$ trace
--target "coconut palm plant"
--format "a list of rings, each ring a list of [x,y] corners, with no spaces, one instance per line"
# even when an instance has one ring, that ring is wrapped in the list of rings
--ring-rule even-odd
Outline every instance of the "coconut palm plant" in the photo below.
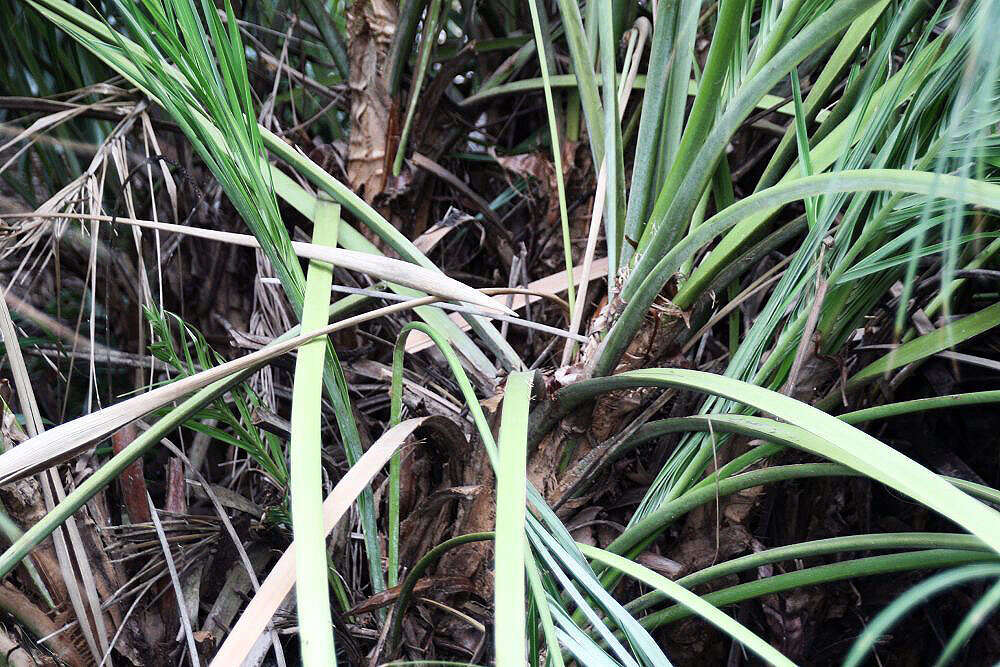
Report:
[[[955,602],[929,622],[942,641],[918,640],[905,650],[944,665],[969,651],[996,605],[1000,525],[995,470],[958,435],[937,444],[894,425],[995,403],[996,274],[1000,103],[1000,4],[994,0],[750,0],[629,2],[377,0],[232,3],[188,0],[118,0],[93,6],[62,0],[24,0],[8,13],[47,40],[79,50],[80,66],[33,54],[22,38],[5,45],[3,110],[27,112],[6,145],[4,233],[13,316],[0,308],[0,322],[17,399],[0,457],[0,483],[24,484],[40,471],[58,490],[37,513],[15,517],[0,573],[45,560],[46,538],[54,535],[59,565],[46,578],[71,604],[82,641],[58,648],[63,661],[83,663],[142,654],[134,623],[170,630],[155,646],[157,659],[220,664],[521,664],[651,665],[720,663],[747,652],[770,664],[865,661],[925,597],[947,593]],[[140,569],[143,591],[128,586],[122,566],[93,558],[74,520],[116,492],[148,504],[126,504],[121,521],[152,526],[159,574]],[[189,522],[188,485],[219,518],[233,574],[217,586],[163,521]],[[67,245],[80,334],[66,326],[59,297],[53,317],[19,296],[30,282],[58,295],[63,277],[62,245]],[[33,593],[3,607],[40,640],[48,617]],[[855,585],[859,618],[832,611],[835,581]],[[196,318],[247,352],[228,356],[193,324]],[[135,466],[145,459],[187,470],[163,481]],[[59,471],[81,454],[89,467],[62,492]],[[60,373],[64,389],[41,391],[38,358]],[[254,281],[218,281],[252,252]],[[124,327],[109,313],[142,310],[138,326]],[[152,622],[146,591],[169,600]],[[87,361],[83,388],[72,372],[76,355]],[[282,554],[275,564],[261,545],[278,539]],[[88,586],[91,559],[108,582]],[[241,511],[252,527],[241,532],[229,518]],[[112,299],[111,272],[127,299]],[[29,433],[12,438],[18,418]]]

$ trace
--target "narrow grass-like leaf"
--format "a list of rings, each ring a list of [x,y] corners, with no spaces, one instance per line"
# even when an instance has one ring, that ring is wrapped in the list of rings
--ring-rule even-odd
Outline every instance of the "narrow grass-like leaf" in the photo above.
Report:
[[[637,664],[622,644],[614,640],[610,628],[619,626],[630,647],[646,665],[670,665],[669,661],[660,648],[631,615],[597,581],[588,563],[583,559],[582,554],[578,556],[564,548],[555,537],[542,531],[540,526],[530,526],[531,533],[547,548],[540,554],[565,591],[578,607],[578,612],[611,648],[616,657],[628,666]],[[608,617],[608,623],[602,622],[594,609],[590,607],[585,596],[590,596]],[[571,548],[579,554],[577,543],[571,542]]]
[[[950,663],[969,640],[975,631],[993,614],[1000,602],[1000,580],[979,598],[963,619],[959,626],[955,629],[933,667],[943,667]]]
[[[836,537],[796,543],[764,550],[712,565],[677,579],[676,584],[688,589],[729,576],[784,561],[792,561],[834,554],[903,549],[941,549],[989,552],[989,548],[974,536],[943,533],[877,533]],[[625,606],[631,613],[639,613],[669,598],[658,590],[641,596]]]
[[[563,667],[564,663],[558,640],[557,633],[552,620],[552,615],[538,568],[532,553],[526,543],[525,568],[533,601],[541,622],[546,643],[549,659],[555,667]]]
[[[400,174],[408,140],[421,91],[430,61],[431,53],[437,42],[441,12],[442,0],[430,0],[425,12],[417,65],[413,78],[405,117],[392,168],[393,176]]]
[[[576,627],[573,621],[561,607],[553,605],[554,617],[558,626],[556,630],[558,639],[560,643],[572,657],[576,659],[577,663],[589,667],[621,667],[622,663],[614,659],[606,653],[602,649],[588,634],[573,634],[568,630]]]
[[[659,136],[655,183],[661,187],[676,157],[687,117],[688,96],[698,94],[698,82],[691,79],[701,15],[702,0],[679,0],[675,25],[664,27],[674,32],[673,57],[668,78],[668,88],[664,104],[664,116]],[[659,187],[655,187],[648,194],[647,215],[656,197]],[[638,230],[631,237],[636,244],[642,230]],[[640,219],[640,224],[645,225],[648,215]]]
[[[716,236],[753,215],[810,196],[843,192],[908,192],[936,197],[961,196],[964,202],[1000,211],[1000,185],[940,174],[890,169],[861,169],[819,174],[784,182],[740,200],[697,227],[657,261],[652,270],[646,274],[633,273],[632,291],[622,293],[627,299],[626,307],[618,321],[602,343],[602,348],[594,375],[606,375],[613,369],[656,296],[685,259]],[[689,282],[673,301],[681,309],[690,307],[701,292]]]
[[[791,666],[795,664],[786,658],[769,644],[745,627],[698,596],[663,576],[622,556],[592,546],[580,544],[580,549],[586,556],[622,572],[639,581],[656,589],[663,594],[714,625],[766,661],[773,665]]]
[[[567,299],[572,312],[575,298],[574,290],[572,250],[565,190],[562,156],[562,144],[559,135],[550,80],[549,66],[539,13],[538,0],[528,0],[531,15],[535,41],[542,78],[553,159],[553,166],[556,178],[564,254],[567,276]]]
[[[293,534],[297,545],[296,568],[296,595],[300,641],[303,663],[319,665],[336,665],[336,660],[328,588],[318,584],[326,581],[327,558],[322,506],[322,415],[323,369],[326,351],[326,338],[316,338],[300,347],[296,361],[292,397],[290,451],[290,485]],[[328,324],[328,308],[333,266],[313,259],[308,268],[301,326],[307,330],[317,329]],[[336,247],[341,209],[338,204],[320,202],[312,240],[314,245]]]
[[[740,126],[762,95],[766,94],[796,65],[836,36],[840,29],[876,0],[842,0],[827,11],[786,45],[753,78],[746,82],[718,120],[712,123],[718,95],[706,88],[706,105],[711,102],[710,108],[702,111],[696,125],[689,124],[666,182],[659,193],[650,219],[639,242],[633,276],[645,276],[664,252],[670,249],[688,223],[713,173],[718,160],[736,129]],[[727,12],[725,23],[721,19],[716,30],[727,29],[726,39],[734,41],[730,33],[738,22],[743,2],[724,2],[719,7]],[[630,280],[622,294],[627,298],[631,297]],[[729,54],[732,43],[718,46]],[[713,74],[721,76],[713,67]],[[721,81],[707,85],[721,85]]]
[[[498,442],[500,467],[497,472],[497,496],[495,552],[495,616],[496,658],[497,664],[512,665],[524,664],[527,654],[525,635],[525,556],[527,545],[525,538],[527,442],[527,422],[533,373],[519,372],[508,377],[505,389]]]
[[[808,177],[814,173],[810,152],[808,131],[806,125],[807,121],[803,107],[801,89],[797,69],[792,69],[791,78],[795,115],[794,119],[795,133],[799,156],[799,162],[803,177]],[[807,221],[810,229],[815,229],[817,222],[817,201],[813,198],[806,198],[804,201]]]
[[[662,2],[657,7],[648,69],[655,74],[644,91],[625,221],[623,235],[626,240],[621,247],[621,263],[626,265],[633,253],[632,245],[627,239],[636,239],[646,218],[653,196],[653,185],[658,155],[658,141],[670,77],[667,73],[674,74],[672,65],[676,58],[673,47],[674,25],[677,13],[678,2]]]
[[[850,377],[844,387],[844,392],[849,392],[899,367],[928,358],[1000,325],[1000,302],[960,319],[956,320],[891,350],[888,354],[873,362]],[[840,395],[838,391],[836,396],[823,399],[818,405],[831,407]]]
[[[578,87],[581,103],[588,132],[594,164],[600,165],[604,157],[604,132],[601,120],[602,110],[598,87],[593,66],[593,59],[589,51],[589,41],[585,32],[578,2],[574,0],[557,0],[568,45],[576,83]],[[588,3],[588,11],[596,5]]]
[[[906,77],[907,70],[902,70],[891,77],[869,96],[869,104],[856,108],[820,141],[811,145],[810,155],[816,173],[823,172],[837,163],[845,147],[858,139],[851,130],[870,124],[878,109],[890,104],[901,104],[915,92],[921,77]],[[764,210],[744,220],[724,237],[691,277],[681,288],[682,292],[694,294],[700,293],[713,276],[735,259],[737,251],[747,238],[752,238],[768,220],[775,210]],[[934,66],[940,54],[940,46],[936,40],[912,57],[914,69],[922,71]],[[788,181],[799,177],[798,170],[791,170],[779,181]]]
[[[716,119],[719,103],[732,54],[737,42],[735,38],[746,0],[720,0],[716,25],[696,98],[691,109],[677,152],[669,167],[667,179],[657,194],[653,220],[656,220],[656,211],[668,207],[680,185],[681,178],[686,174],[698,151],[702,146]],[[638,241],[637,253],[643,253],[651,233],[656,223],[646,225]]]
[[[211,664],[220,667],[241,664],[243,659],[265,629],[271,618],[291,590],[295,580],[296,564],[296,545],[294,541],[285,551],[262,583],[260,589],[250,602],[216,654]],[[369,484],[371,480],[384,466],[392,455],[427,418],[416,418],[405,421],[383,434],[346,473],[323,503],[323,535],[329,533],[351,507],[358,496]],[[327,588],[325,571],[320,584],[314,582],[313,586],[321,586],[325,596]]]
[[[914,607],[936,594],[969,581],[1000,576],[1000,564],[992,563],[981,563],[946,571],[938,574],[912,587],[883,610],[873,619],[867,623],[865,629],[855,641],[844,660],[844,667],[856,667],[861,664],[878,639]]]
[[[859,430],[813,407],[778,393],[724,376],[684,369],[644,369],[589,381],[592,385],[586,389],[581,388],[582,383],[563,389],[567,394],[592,392],[595,386],[605,391],[627,387],[648,386],[688,388],[727,398],[771,414],[816,436],[830,444],[831,452],[865,474],[911,497],[973,533],[995,550],[1000,553],[1000,513],[966,495],[916,462]],[[637,535],[639,523],[615,541],[637,543],[630,535]]]
[[[931,549],[897,554],[888,554],[833,563],[775,575],[709,593],[702,596],[705,601],[715,606],[724,606],[774,593],[832,582],[891,573],[918,570],[930,570],[970,563],[988,562],[995,559],[995,554],[985,554],[972,551],[958,551],[946,549]],[[644,628],[653,629],[688,617],[692,614],[683,606],[674,606],[645,616],[640,620]]]
[[[888,4],[890,0],[880,0],[877,4],[870,8],[854,20],[824,65],[823,69],[812,85],[803,106],[803,115],[806,123],[815,120],[832,87],[838,83],[841,73],[864,40],[868,38],[871,29]],[[776,183],[792,158],[797,128],[790,126],[777,146],[758,183],[757,189],[762,189]],[[843,111],[849,111],[845,103]]]
[[[245,356],[173,382],[95,412],[64,423],[34,437],[0,456],[0,484],[9,483],[82,451],[95,442],[107,437],[122,426],[158,408],[180,399],[195,391],[249,369],[255,369],[270,360],[294,349],[318,336],[323,336],[373,319],[433,302],[437,297],[426,297],[388,306],[342,320],[321,329],[281,339],[269,346]],[[35,538],[34,527],[21,539]],[[5,561],[0,557],[0,572]]]
[[[606,172],[605,223],[605,236],[609,266],[609,295],[613,296],[615,289],[615,277],[618,271],[624,224],[624,188],[621,128],[618,111],[618,96],[615,78],[617,43],[613,26],[612,0],[598,0],[598,11],[599,54],[602,73],[604,146],[602,167]]]

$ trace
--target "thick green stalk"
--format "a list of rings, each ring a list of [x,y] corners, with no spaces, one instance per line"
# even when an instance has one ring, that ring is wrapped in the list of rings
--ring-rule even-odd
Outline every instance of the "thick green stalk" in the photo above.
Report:
[[[323,371],[326,352],[326,337],[312,340],[299,349],[295,367],[291,414],[290,459],[290,488],[293,531],[296,543],[296,596],[300,640],[303,663],[311,665],[336,665],[336,660],[327,579],[327,559],[325,533],[323,523],[322,452],[322,414]],[[333,269],[331,265],[313,260],[309,264],[301,322],[302,329],[312,331],[328,324],[328,307]],[[335,247],[340,223],[340,205],[318,200],[313,237],[313,243]]]
[[[388,92],[393,97],[397,95],[400,89],[404,69],[413,45],[422,11],[428,0],[404,0],[401,4],[398,18],[390,48],[386,75]]]
[[[859,410],[841,415],[837,417],[849,424],[857,424],[869,421],[930,410],[994,403],[1000,402],[1000,390],[984,391],[925,398],[887,404]]]
[[[604,167],[607,180],[604,218],[606,234],[606,248],[609,265],[608,276],[608,295],[613,297],[619,264],[620,249],[622,244],[624,213],[624,175],[621,128],[618,109],[618,96],[615,78],[617,42],[614,35],[612,0],[600,0],[598,22],[602,79],[604,123]]]
[[[746,0],[720,0],[717,22],[711,45],[696,97],[693,105],[675,157],[669,168],[667,179],[657,195],[654,211],[669,206],[680,185],[681,181],[708,135],[717,115],[725,78],[730,64]],[[649,224],[638,239],[639,243],[638,252],[642,254],[648,241]]]
[[[397,451],[390,459],[387,501],[387,584],[391,588],[398,584],[399,566],[401,453]],[[409,333],[409,328],[404,328],[399,335],[394,349],[390,390],[390,415],[389,424],[390,428],[400,423],[402,411],[403,375],[403,364],[405,352],[405,339]]]
[[[655,22],[645,89],[642,102],[630,190],[624,226],[624,242],[621,248],[621,265],[627,265],[634,251],[629,239],[635,241],[638,237],[653,197],[653,180],[656,172],[658,140],[667,96],[667,88],[673,57],[673,32],[676,15],[677,2],[670,1],[659,3]]]
[[[655,183],[662,185],[675,160],[680,143],[687,111],[688,94],[697,95],[698,87],[692,77],[694,59],[702,4],[702,0],[680,0],[675,25],[670,27],[674,35],[673,55],[669,75],[667,96],[664,101],[664,119],[661,132],[658,139],[659,153],[657,157]],[[643,225],[648,218],[648,209],[651,207],[658,189],[654,189],[649,193],[650,201],[647,207],[647,215],[639,221]],[[641,233],[641,228],[633,238],[637,244]],[[696,85],[693,91],[689,90],[692,84]]]
[[[313,20],[327,49],[333,57],[335,66],[343,81],[347,82],[350,77],[350,70],[347,53],[341,37],[326,10],[324,0],[301,0],[309,15]]]
[[[580,96],[580,100],[589,136],[594,165],[600,165],[604,156],[604,133],[601,121],[602,109],[592,59],[589,54],[588,41],[584,30],[578,2],[574,0],[557,0]]]

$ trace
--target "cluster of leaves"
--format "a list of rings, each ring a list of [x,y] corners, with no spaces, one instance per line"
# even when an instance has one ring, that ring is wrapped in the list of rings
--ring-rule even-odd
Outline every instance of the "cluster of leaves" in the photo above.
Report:
[[[288,472],[281,440],[277,435],[255,426],[255,417],[264,408],[261,399],[245,381],[230,390],[225,397],[221,397],[200,409],[185,423],[185,427],[245,452],[283,495],[288,485]],[[149,348],[152,356],[170,366],[183,378],[225,362],[223,358],[210,347],[201,333],[174,313],[145,309],[146,317],[152,329],[154,339]],[[169,410],[159,409],[161,416]]]
[[[315,337],[365,321],[337,319],[364,299],[328,306],[333,270],[315,254],[324,246],[379,253],[353,222],[409,263],[443,274],[414,243],[357,194],[259,121],[247,61],[262,54],[245,45],[236,13],[206,0],[121,0],[100,19],[64,0],[26,0],[26,5],[71,37],[169,116],[256,239],[300,325],[245,359],[226,362],[187,321],[159,309],[145,308],[156,339],[151,352],[180,375],[155,391],[59,426],[0,457],[0,481],[8,481],[94,441],[154,407],[161,419],[69,495],[0,557],[3,574],[161,437],[183,425],[245,451],[279,489],[289,487],[296,554],[294,571],[276,567],[218,653],[217,660],[242,662],[295,580],[300,654],[309,665],[336,664],[323,501],[321,414],[324,394],[331,404],[349,470],[329,496],[342,515],[356,498],[370,593],[386,596],[398,585],[395,612],[375,620],[388,638],[376,650],[398,651],[403,619],[418,579],[444,552],[472,541],[494,540],[496,664],[664,665],[670,661],[654,633],[669,623],[696,614],[771,664],[791,664],[787,656],[718,607],[806,586],[884,572],[942,570],[886,607],[846,653],[845,664],[860,663],[881,636],[923,597],[969,581],[997,579],[1000,529],[996,489],[938,474],[856,426],[875,419],[1000,400],[995,390],[900,402],[872,387],[891,372],[905,373],[1000,324],[1000,305],[965,314],[971,277],[996,263],[1000,201],[1000,1],[927,2],[923,0],[678,0],[674,2],[462,2],[403,0],[387,57],[384,85],[397,102],[410,83],[384,167],[398,177],[415,145],[423,91],[433,87],[459,112],[494,102],[503,117],[513,94],[541,93],[545,120],[507,141],[505,158],[547,146],[554,175],[547,197],[557,200],[573,342],[595,297],[586,290],[597,248],[605,250],[609,276],[597,295],[604,305],[583,350],[568,341],[554,391],[532,408],[533,376],[518,349],[480,311],[463,313],[465,329],[411,286],[388,286],[404,303],[363,315],[366,319],[411,308],[422,321],[403,325],[393,350],[388,430],[365,452],[343,368],[330,340]],[[969,533],[883,533],[804,541],[717,563],[673,582],[638,560],[693,508],[747,489],[797,479],[864,476],[934,511]],[[406,568],[400,561],[403,436],[417,422],[403,419],[403,366],[412,332],[428,337],[462,399],[497,483],[495,532],[455,535]],[[555,510],[612,461],[669,433],[679,437],[619,535],[601,548],[577,542]],[[261,399],[240,382],[272,357],[300,346],[291,395],[290,466],[280,439],[252,427]],[[562,143],[585,140],[595,186],[585,251],[574,246]],[[314,31],[302,52],[329,56],[331,82],[350,74],[341,6],[305,0]],[[613,397],[651,390],[692,391],[707,397],[694,415],[664,418]],[[535,448],[559,452],[554,478],[572,466],[582,480],[561,498],[528,480]],[[691,588],[783,561],[831,554],[840,560],[697,594]],[[950,662],[1000,600],[996,585],[979,598],[942,648],[938,663]],[[454,161],[492,165],[498,154],[476,124],[450,136],[467,139]],[[584,453],[568,434],[598,420],[626,427]],[[312,243],[293,245],[279,202],[312,223]],[[498,435],[479,400],[505,369]],[[511,51],[504,62],[447,81],[467,58]],[[525,184],[519,180],[489,202],[472,192],[486,221]],[[371,484],[387,461],[386,512],[380,518]],[[711,341],[719,349],[706,372],[683,367],[703,359],[690,351]],[[623,574],[654,590],[625,604]],[[809,463],[764,466],[787,448],[801,451]],[[870,331],[891,350],[862,365]],[[333,588],[345,613],[353,596],[335,577]],[[736,455],[728,448],[746,440],[763,442]],[[341,110],[324,127],[340,138]],[[871,407],[836,415],[842,401]],[[875,550],[897,552],[849,559],[843,554]],[[756,295],[760,305],[741,318],[742,305]],[[774,136],[762,139],[754,127],[762,121]],[[313,252],[305,272],[295,253]],[[973,357],[971,362],[995,370],[995,361]],[[758,157],[735,152],[749,143]],[[433,279],[417,286],[436,295]]]

